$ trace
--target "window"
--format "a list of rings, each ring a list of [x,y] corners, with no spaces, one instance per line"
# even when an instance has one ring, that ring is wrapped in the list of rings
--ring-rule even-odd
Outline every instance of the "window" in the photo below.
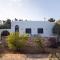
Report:
[[[15,27],[15,32],[19,32],[19,26],[17,24]]]
[[[31,28],[26,28],[26,33],[32,34],[31,33]]]
[[[38,28],[38,33],[43,33],[43,28]]]

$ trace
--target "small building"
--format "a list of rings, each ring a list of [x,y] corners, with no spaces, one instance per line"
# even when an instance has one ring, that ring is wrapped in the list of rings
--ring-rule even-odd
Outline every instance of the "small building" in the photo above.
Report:
[[[2,31],[6,30],[10,32],[20,32],[18,33],[23,34],[27,33],[31,35],[40,35],[44,37],[49,37],[53,36],[52,29],[55,23],[56,22],[43,21],[12,21],[11,24],[11,29],[0,29],[0,35]]]

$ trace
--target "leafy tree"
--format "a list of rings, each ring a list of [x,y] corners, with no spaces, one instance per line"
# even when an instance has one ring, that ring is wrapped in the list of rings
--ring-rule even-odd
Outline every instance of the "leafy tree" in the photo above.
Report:
[[[15,17],[15,21],[18,21],[17,17],[16,19]]]
[[[3,25],[0,25],[0,29],[10,29],[11,27],[11,20],[9,19],[5,20],[7,21],[3,21]]]
[[[52,30],[53,34],[57,35],[57,40],[59,40],[60,34],[60,20],[56,22]]]
[[[7,20],[4,25],[5,25],[6,28],[11,28],[11,21],[12,20],[8,19]]]
[[[55,22],[55,19],[51,18],[49,19],[48,20],[48,21],[53,22]]]
[[[60,24],[56,23],[54,27],[53,28],[53,33],[59,35],[60,35]]]
[[[3,24],[5,24],[6,21],[3,20]]]

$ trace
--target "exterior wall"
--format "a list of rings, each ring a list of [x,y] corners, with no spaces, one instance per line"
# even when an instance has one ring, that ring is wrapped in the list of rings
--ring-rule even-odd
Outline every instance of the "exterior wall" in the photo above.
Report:
[[[19,26],[19,30],[20,34],[24,34],[25,32],[26,27],[27,28],[31,28],[32,32],[31,34],[34,35],[34,34],[38,34],[37,31],[38,28],[43,28],[43,34],[39,34],[45,37],[48,37],[53,36],[52,29],[54,25],[54,22],[44,21],[13,21],[11,25],[11,32],[14,32],[15,30],[15,26],[18,25]]]
[[[27,28],[31,28],[31,34],[34,35],[38,35],[37,29],[39,28],[43,28],[43,34],[39,34],[42,36],[47,37],[53,36],[52,29],[55,23],[54,22],[44,21],[12,21],[11,24],[11,29],[0,29],[0,35],[2,31],[7,30],[10,32],[15,32],[15,26],[18,25],[19,27],[19,32],[20,34],[24,34],[25,32],[26,27]]]

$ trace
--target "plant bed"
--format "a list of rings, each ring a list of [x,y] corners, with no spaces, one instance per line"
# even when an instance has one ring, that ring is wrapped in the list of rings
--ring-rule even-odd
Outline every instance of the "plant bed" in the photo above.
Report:
[[[20,53],[29,54],[37,54],[44,53],[48,53],[43,49],[45,48],[41,48],[29,46],[25,46],[25,47],[20,49]]]
[[[30,37],[27,35],[18,36],[20,35],[16,32],[17,33],[13,33],[8,36],[6,40],[9,50],[14,53],[16,52],[23,53],[34,54],[43,53],[47,53],[49,52],[45,51],[44,42],[43,44],[44,40],[41,36],[40,38],[40,36]]]

